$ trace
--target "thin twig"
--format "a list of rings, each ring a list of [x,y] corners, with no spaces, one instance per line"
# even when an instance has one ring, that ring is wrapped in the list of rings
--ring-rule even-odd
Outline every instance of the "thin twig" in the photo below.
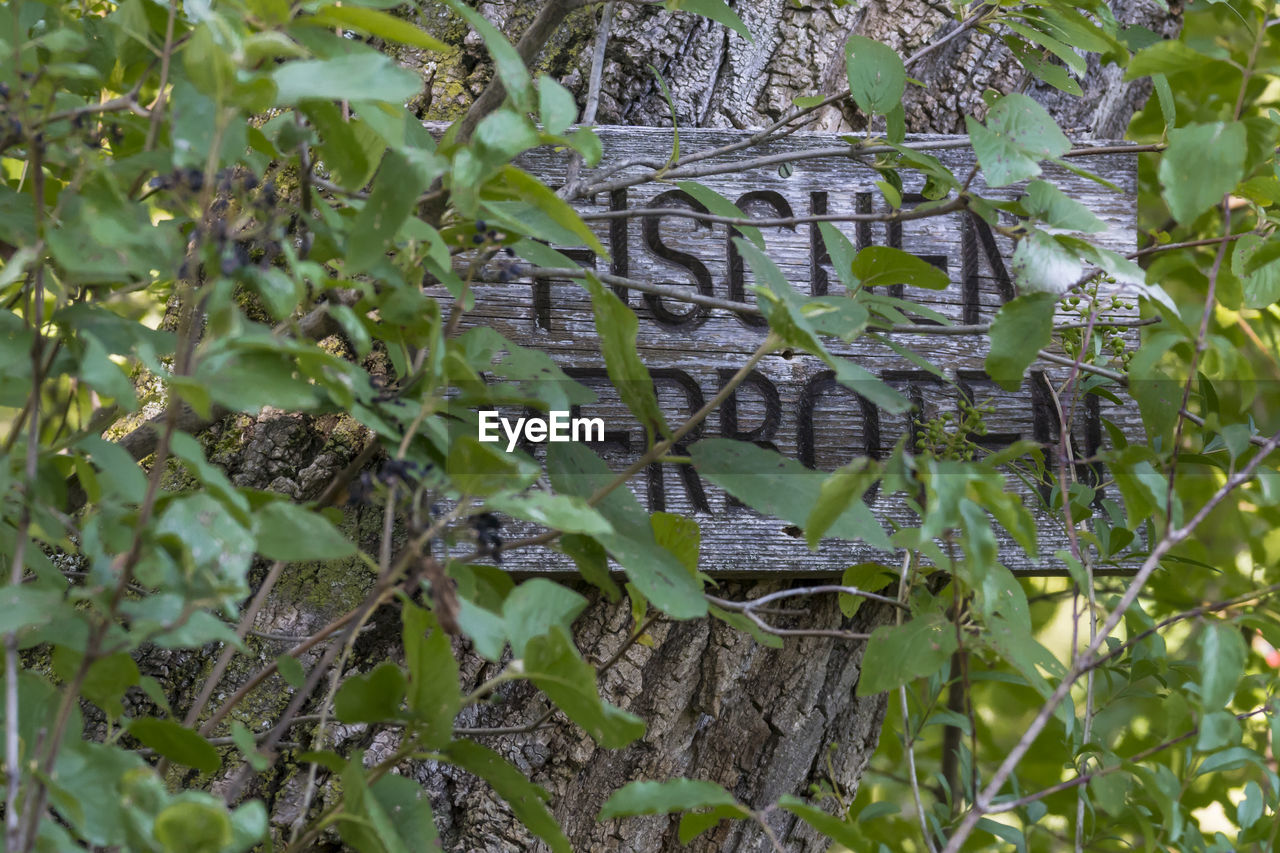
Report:
[[[174,31],[178,0],[169,0],[164,45],[161,55],[160,76],[156,99],[150,111],[150,120],[144,147],[145,152],[152,150],[156,141],[165,106],[171,60],[174,48]]]
[[[1280,433],[1275,433],[1251,460],[1221,486],[1183,526],[1171,530],[1155,545],[1090,645],[1044,703],[1018,742],[1010,751],[948,841],[943,853],[957,853],[984,815],[990,811],[994,799],[1045,727],[1076,681],[1092,663],[1100,648],[1119,624],[1165,556],[1188,537],[1228,495],[1252,478],[1255,471],[1280,443]]]
[[[615,5],[613,0],[608,0],[604,5],[601,15],[601,20],[597,30],[592,59],[586,103],[580,118],[580,125],[589,127],[595,123],[599,102],[604,61]],[[558,193],[563,197],[572,197],[576,191],[583,159],[579,152],[574,151],[567,168],[564,185]]]
[[[1123,759],[1116,765],[1100,768],[1015,799],[995,803],[987,813],[992,814],[1016,810],[1053,794],[1088,784],[1093,779],[1126,769],[1131,765],[1150,757],[1198,735],[1201,727],[1197,726],[1188,731]],[[1246,712],[1235,714],[1236,720],[1244,720],[1272,711],[1269,705]]]
[[[777,228],[793,228],[799,225],[827,222],[876,222],[897,223],[945,215],[964,208],[967,202],[962,196],[947,202],[912,208],[902,208],[882,213],[829,214],[766,218],[724,216],[685,208],[630,208],[623,210],[597,211],[580,214],[584,221],[624,219],[638,217],[670,217],[738,227]]]
[[[21,486],[22,507],[15,533],[15,544],[10,571],[10,584],[15,587],[22,583],[27,542],[30,535],[32,494],[37,482],[40,441],[41,399],[43,389],[44,305],[44,262],[37,256],[35,269],[29,274],[30,305],[25,313],[26,326],[32,331],[33,337],[29,354],[32,373],[23,482]],[[6,804],[5,827],[6,850],[20,851],[28,846],[17,798],[21,789],[20,732],[18,631],[5,634],[5,740]],[[42,243],[44,234],[44,184],[43,145],[37,139],[32,146],[33,191],[37,239]],[[20,422],[13,425],[15,434],[20,428]]]
[[[936,847],[929,829],[925,810],[923,805],[918,778],[914,753],[914,738],[909,734],[910,724],[910,718],[907,698],[906,685],[899,685],[899,693],[903,730],[904,748],[907,758],[908,772],[915,805],[917,811],[922,837],[928,850],[932,853],[936,853]]]

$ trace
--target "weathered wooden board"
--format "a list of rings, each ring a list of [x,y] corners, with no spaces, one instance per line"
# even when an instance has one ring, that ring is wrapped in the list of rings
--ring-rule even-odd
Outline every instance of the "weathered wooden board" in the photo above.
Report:
[[[993,448],[1021,438],[1056,442],[1058,418],[1046,381],[1060,385],[1069,369],[1040,363],[1018,392],[1004,392],[983,373],[986,341],[983,337],[896,333],[894,340],[943,368],[950,383],[936,378],[871,338],[830,344],[835,353],[852,358],[912,398],[919,411],[897,415],[884,412],[834,382],[824,364],[804,354],[770,355],[724,408],[712,415],[684,444],[705,435],[764,442],[816,469],[831,470],[858,454],[881,456],[920,421],[957,408],[960,395],[997,404],[986,442]],[[609,384],[593,329],[589,297],[578,281],[523,279],[516,282],[478,285],[467,324],[488,324],[517,343],[541,349],[598,393],[599,401],[580,413],[604,418],[609,433],[597,449],[618,469],[643,451],[645,436]],[[697,476],[691,468],[670,465],[638,475],[631,487],[649,508],[689,514],[701,524],[703,571],[730,575],[780,572],[795,575],[831,574],[861,561],[891,558],[862,543],[829,541],[812,553],[785,523],[758,515]],[[762,319],[619,290],[640,318],[638,343],[670,422],[676,425],[713,395],[759,345],[766,332]],[[856,159],[841,156],[793,160],[789,169],[778,169],[789,154],[843,144],[837,137],[796,134],[755,149],[703,161],[698,166],[724,166],[726,172],[697,178],[758,218],[885,211],[876,172]],[[906,289],[905,298],[920,301],[957,324],[987,323],[1014,292],[1008,271],[1013,244],[964,212],[888,226],[880,223],[837,224],[856,246],[892,245],[922,257],[948,273],[953,285],[944,291]],[[751,270],[731,255],[728,227],[654,216],[590,220],[611,256],[599,270],[657,284],[690,287],[717,298],[753,302]],[[1094,211],[1108,226],[1097,242],[1121,253],[1135,248],[1136,160],[1130,155],[1107,154],[1074,161],[1122,188],[1117,193],[1061,168],[1048,166],[1044,176]],[[800,292],[814,295],[842,289],[827,259],[816,224],[764,229],[767,252]],[[606,160],[593,172],[622,178],[646,167],[615,167],[633,160],[662,164],[670,151],[670,129],[610,127],[600,129]],[[1090,398],[1073,419],[1077,452],[1088,456],[1104,444],[1104,417],[1132,436],[1141,435],[1136,409]],[[690,206],[692,200],[668,181],[604,192],[578,209],[586,214],[625,208]],[[515,571],[556,571],[573,568],[567,558],[544,548],[510,554],[507,567]],[[554,187],[563,182],[568,156],[544,150],[527,156],[521,164]],[[681,152],[704,151],[741,140],[747,133],[686,129],[681,132]],[[910,509],[897,498],[877,494],[869,505],[886,526],[918,523]],[[1049,556],[1033,562],[1007,542],[1001,552],[1009,567],[1027,573],[1061,573],[1064,568]],[[963,179],[975,163],[968,147],[942,147],[930,151]],[[1065,533],[1040,512],[1042,554],[1066,547]],[[906,207],[916,203],[923,178],[904,172]],[[987,192],[979,174],[973,188],[990,197],[1016,198],[1018,187]],[[738,166],[746,156],[776,156],[771,163],[748,171]],[[1029,507],[1041,504],[1040,488],[1020,487]],[[596,262],[581,250],[572,256],[589,266]]]

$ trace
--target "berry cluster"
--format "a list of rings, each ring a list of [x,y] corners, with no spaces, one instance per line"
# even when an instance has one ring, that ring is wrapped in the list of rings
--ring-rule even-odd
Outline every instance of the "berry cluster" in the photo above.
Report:
[[[977,406],[963,398],[959,402],[959,414],[944,411],[934,418],[919,424],[919,434],[915,443],[918,452],[941,459],[970,461],[981,448],[972,440],[972,436],[985,436],[988,432],[985,416],[993,414],[996,408],[995,400],[987,400]]]
[[[1083,298],[1075,294],[1064,300],[1064,306],[1085,321],[1091,312],[1096,310],[1099,314],[1091,333],[1096,353],[1102,354],[1122,367],[1127,367],[1133,355],[1126,328],[1107,323],[1104,312],[1109,311],[1114,313],[1131,312],[1136,304],[1123,300],[1120,296]],[[1084,328],[1071,328],[1060,331],[1060,338],[1065,354],[1072,359],[1080,358],[1084,345]],[[1114,279],[1109,277],[1103,280],[1114,283]]]
[[[471,520],[471,524],[476,536],[478,553],[482,556],[489,556],[497,563],[502,563],[501,548],[503,541],[500,534],[502,524],[499,518],[491,513],[485,512],[474,516]]]
[[[422,479],[430,469],[430,465],[425,466],[413,460],[389,459],[375,472],[363,471],[357,479],[349,484],[347,491],[347,502],[356,505],[367,505],[380,487],[389,487],[394,484],[402,484],[412,491],[417,489]]]

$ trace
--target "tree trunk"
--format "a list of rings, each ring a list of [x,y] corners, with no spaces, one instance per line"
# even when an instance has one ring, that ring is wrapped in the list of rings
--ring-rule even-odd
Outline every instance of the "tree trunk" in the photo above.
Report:
[[[626,750],[602,750],[558,713],[534,732],[477,737],[508,758],[551,793],[551,807],[577,850],[677,850],[676,819],[664,816],[599,823],[595,817],[608,795],[628,781],[686,776],[719,782],[750,806],[763,809],[785,794],[802,795],[824,780],[851,799],[878,743],[886,698],[855,696],[865,644],[826,638],[790,639],[782,650],[768,649],[716,620],[653,624],[650,646],[632,645],[601,680],[605,698],[645,719],[648,734]],[[670,113],[648,64],[655,64],[671,88],[677,120],[683,125],[760,128],[792,110],[792,97],[839,92],[845,85],[843,44],[854,31],[880,39],[907,55],[954,27],[947,2],[880,0],[837,8],[821,0],[737,0],[733,5],[756,37],[752,43],[703,18],[618,2],[604,68],[598,123],[670,125]],[[358,450],[359,438],[344,434],[342,425],[277,413],[222,426],[207,439],[238,485],[268,488],[312,499]],[[962,132],[965,113],[982,113],[983,90],[1011,91],[1023,85],[1022,71],[998,37],[969,30],[910,70],[925,86],[910,86],[906,103],[909,131]],[[485,783],[452,768],[429,763],[401,767],[428,787],[446,850],[466,851],[542,850]],[[290,645],[273,635],[304,635],[358,601],[369,581],[363,570],[292,567],[255,626],[269,636],[249,638],[262,664]],[[482,91],[490,76],[482,44],[441,17],[435,29],[464,48],[440,61],[413,51],[399,53],[400,61],[419,67],[430,85],[420,105],[424,118],[455,118]],[[1075,136],[1118,137],[1147,91],[1119,83],[1120,69],[1099,67],[1094,57],[1082,100],[1037,85],[1030,89]],[[599,6],[574,12],[541,55],[540,67],[560,77],[584,102]],[[584,589],[593,602],[576,624],[577,641],[587,660],[608,661],[635,628],[626,602],[613,605]],[[539,719],[547,708],[535,690],[506,684],[497,701],[469,709],[457,724],[469,728],[520,727]],[[805,616],[778,620],[784,627],[841,628],[865,633],[892,618],[887,608],[866,601],[853,619],[843,619],[832,597],[813,599]],[[258,781],[251,792],[266,796],[274,825],[282,830],[294,819],[307,776],[301,771]],[[773,845],[758,823],[725,821],[695,842],[694,850],[768,851]],[[353,667],[366,670],[399,645],[395,611],[384,610],[358,645]],[[829,844],[785,812],[774,810],[765,818],[786,851],[823,851]],[[238,718],[257,731],[287,700],[282,682],[269,682]],[[523,0],[481,4],[481,10],[514,38],[533,14]],[[1174,20],[1153,1],[1116,2],[1117,16],[1161,29]],[[338,748],[362,746],[378,756],[395,745],[383,734],[370,741],[360,727],[338,727]],[[144,660],[144,671],[167,680],[201,665],[191,655]],[[465,691],[497,672],[458,643]],[[789,580],[722,585],[718,595],[741,599],[757,597],[790,584]],[[860,117],[832,107],[806,128],[831,132],[856,128]],[[350,522],[376,551],[378,521],[367,508]],[[231,692],[239,668],[234,666],[221,690]]]

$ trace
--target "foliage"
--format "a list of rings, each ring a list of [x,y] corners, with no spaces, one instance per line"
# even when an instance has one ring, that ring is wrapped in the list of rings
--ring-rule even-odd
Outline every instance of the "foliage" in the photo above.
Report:
[[[1089,395],[1137,400],[1148,441],[1115,430],[1095,458],[1081,459],[1068,439],[987,449],[983,407],[922,426],[920,443],[825,474],[746,441],[685,440],[768,352],[807,352],[878,407],[903,412],[911,402],[823,341],[893,331],[917,306],[872,293],[871,286],[952,287],[932,266],[890,247],[858,251],[828,222],[821,231],[846,292],[807,299],[789,282],[746,223],[732,244],[753,272],[768,335],[719,396],[685,423],[668,422],[635,345],[636,315],[597,277],[583,274],[609,375],[649,437],[643,454],[618,474],[584,444],[554,445],[544,460],[476,440],[476,408],[567,409],[592,397],[546,357],[473,322],[476,281],[571,263],[548,245],[604,250],[570,202],[595,192],[588,183],[554,190],[515,162],[534,147],[561,146],[590,168],[602,152],[565,87],[529,72],[520,52],[469,5],[446,6],[485,40],[504,97],[434,136],[407,106],[423,82],[366,40],[445,53],[456,45],[381,3],[24,3],[0,5],[2,152],[0,547],[10,569],[2,593],[6,849],[246,850],[268,843],[298,851],[331,834],[361,852],[439,848],[426,791],[394,770],[408,759],[442,762],[483,778],[550,850],[570,848],[540,788],[501,755],[454,728],[458,715],[512,681],[527,681],[604,748],[623,748],[644,734],[644,721],[601,697],[600,665],[582,658],[571,631],[587,600],[560,582],[512,579],[497,568],[505,551],[547,545],[571,556],[585,580],[618,598],[606,559],[624,573],[634,616],[629,646],[657,619],[723,618],[765,642],[779,641],[762,605],[708,596],[695,520],[646,511],[625,484],[649,465],[692,465],[738,500],[793,525],[811,548],[822,538],[863,539],[894,559],[852,567],[841,583],[783,594],[841,594],[843,607],[890,606],[896,618],[871,634],[858,693],[894,698],[881,750],[855,799],[838,778],[756,808],[709,780],[635,780],[609,797],[600,819],[682,812],[678,836],[687,842],[725,818],[761,821],[780,808],[849,849],[1059,848],[1270,849],[1279,826],[1273,748],[1280,724],[1264,642],[1280,646],[1278,554],[1280,242],[1271,239],[1280,198],[1275,91],[1280,65],[1271,7],[1221,2],[1191,11],[1179,40],[1119,26],[1103,3],[978,4],[962,20],[1010,41],[1029,75],[1071,93],[1087,66],[1075,47],[1153,81],[1154,96],[1130,130],[1142,147],[1143,268],[1088,241],[1101,221],[1053,184],[1046,163],[1071,169],[1071,142],[1041,105],[1019,92],[998,96],[966,126],[987,188],[1031,181],[1023,198],[981,193],[904,136],[902,104],[914,58],[857,35],[845,47],[849,96],[868,118],[849,149],[873,166],[890,209],[902,208],[904,182],[923,183],[921,217],[966,208],[1018,244],[1012,267],[1021,291],[984,329],[991,377],[1012,388],[1059,343],[1075,380],[1055,390],[1062,434]],[[214,462],[208,424],[268,408],[346,423],[358,449],[317,501],[236,486]],[[216,694],[275,584],[294,564],[346,558],[362,577],[361,599],[272,663],[253,662],[231,695]],[[194,689],[142,675],[134,658],[152,649],[221,651]],[[399,612],[401,656],[357,673],[351,649],[379,608]],[[300,818],[283,830],[247,786],[261,774],[306,774]],[[325,749],[330,720],[393,733],[394,749],[377,759]],[[1003,565],[998,536],[1070,568],[1071,579],[1019,579]],[[886,529],[861,500],[872,488],[908,503],[919,523]],[[501,673],[464,694],[457,633]],[[741,18],[721,0],[668,3],[751,36]],[[386,523],[370,544],[333,505],[379,506]],[[246,727],[242,702],[257,689],[282,692],[266,726]],[[1032,510],[1068,532],[1070,550],[1041,555]],[[720,218],[743,213],[702,185],[679,185]],[[502,514],[544,526],[538,537],[504,542]],[[642,182],[689,178],[679,149]],[[1045,482],[1043,507],[1026,508],[1010,484]],[[803,98],[783,133],[828,100]],[[1126,289],[1124,305],[1097,296],[1101,279]],[[1108,483],[1076,475],[1101,464]],[[305,729],[311,750],[288,746]]]

